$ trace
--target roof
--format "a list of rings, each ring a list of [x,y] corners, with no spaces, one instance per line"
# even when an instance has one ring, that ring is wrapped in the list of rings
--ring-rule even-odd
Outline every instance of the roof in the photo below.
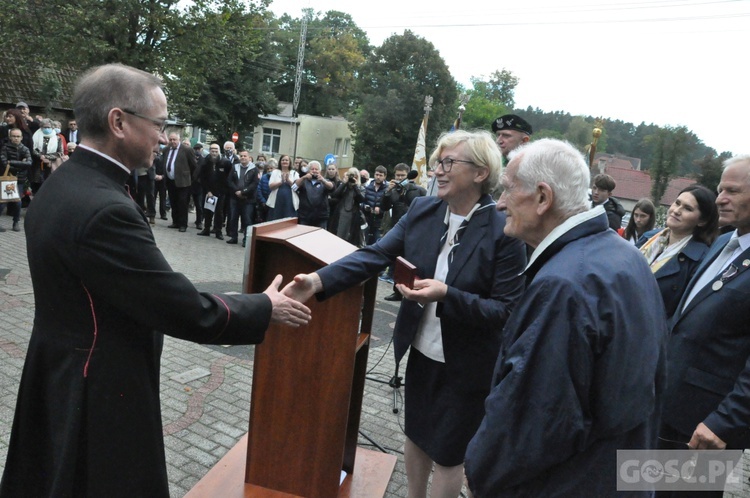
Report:
[[[72,110],[72,95],[73,87],[80,71],[69,68],[62,69],[42,68],[27,64],[19,63],[11,59],[6,59],[0,66],[0,105],[13,108],[18,101],[26,102],[32,108],[46,108],[49,98],[44,95],[45,87],[49,85],[48,81],[55,81],[59,86],[59,93],[54,100],[50,103],[52,108],[66,110]]]
[[[608,167],[605,172],[614,178],[616,185],[613,195],[619,199],[626,199],[637,201],[643,198],[650,198],[652,182],[650,176],[647,171],[642,171],[634,170],[630,167],[623,168],[619,167]],[[659,203],[661,205],[668,206],[672,204],[681,190],[690,185],[696,183],[696,180],[684,177],[677,177],[670,180],[666,190]]]
[[[641,170],[641,159],[620,154],[596,153],[594,157],[594,164],[598,164],[600,169],[611,167],[631,168],[637,170]]]

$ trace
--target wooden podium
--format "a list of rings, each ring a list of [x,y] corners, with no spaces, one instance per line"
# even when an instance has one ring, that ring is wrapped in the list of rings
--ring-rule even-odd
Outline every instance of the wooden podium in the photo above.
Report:
[[[296,328],[273,325],[268,329],[263,343],[255,347],[252,396],[248,434],[188,493],[187,497],[295,497],[314,498],[383,496],[396,462],[393,455],[357,448],[358,433],[377,280],[371,279],[361,286],[356,286],[323,302],[313,299],[306,304],[312,309],[313,318],[308,326]],[[244,291],[250,293],[263,292],[277,274],[282,274],[286,284],[298,273],[310,273],[354,251],[355,247],[325,230],[298,225],[295,218],[252,226],[245,269]],[[340,485],[342,470],[348,474]]]

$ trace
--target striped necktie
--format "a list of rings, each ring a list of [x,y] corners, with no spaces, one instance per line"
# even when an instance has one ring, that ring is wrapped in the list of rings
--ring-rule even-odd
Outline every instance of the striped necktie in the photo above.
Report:
[[[450,242],[450,248],[448,256],[448,264],[451,265],[453,261],[455,251],[460,244],[460,241],[470,221],[476,213],[489,208],[494,208],[494,203],[490,203],[483,205],[477,203],[462,222]],[[441,238],[439,247],[443,247],[448,237],[450,229],[449,226],[450,213],[447,213],[445,223],[445,231]]]

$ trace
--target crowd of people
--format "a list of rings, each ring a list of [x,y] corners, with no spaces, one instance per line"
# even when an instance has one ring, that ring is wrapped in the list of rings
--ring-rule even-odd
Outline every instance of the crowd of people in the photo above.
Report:
[[[454,131],[441,135],[429,160],[432,176],[429,190],[420,188],[406,163],[395,165],[392,180],[383,165],[370,172],[350,167],[341,178],[336,165],[282,155],[278,160],[235,150],[234,142],[210,143],[208,154],[166,130],[167,104],[160,81],[152,75],[116,63],[88,70],[75,89],[75,111],[85,137],[70,162],[48,178],[27,211],[26,232],[37,309],[0,490],[0,496],[144,495],[168,496],[158,396],[158,368],[162,333],[202,343],[243,344],[261,342],[269,322],[300,326],[312,319],[305,301],[327,298],[372,277],[390,278],[389,270],[401,256],[417,268],[414,284],[395,283],[391,299],[401,301],[393,335],[397,371],[405,358],[405,461],[409,497],[458,497],[465,482],[473,496],[617,496],[617,450],[672,449],[742,449],[750,447],[750,195],[750,154],[727,159],[717,192],[696,184],[682,190],[668,209],[664,228],[656,228],[656,208],[648,199],[637,202],[626,227],[620,227],[625,210],[612,195],[616,185],[606,173],[593,177],[582,153],[564,140],[532,139],[532,126],[518,115],[503,115],[491,124],[492,131]],[[324,228],[360,248],[313,273],[297,275],[282,288],[280,275],[263,294],[232,296],[199,293],[182,275],[172,272],[156,246],[150,227],[158,209],[163,219],[171,208],[171,228],[187,232],[192,201],[198,233],[238,244],[252,223],[296,216],[301,224]],[[62,147],[48,132],[24,146],[23,115],[12,112],[2,156],[16,171],[35,163],[43,172]],[[666,491],[657,496],[683,496],[682,491]],[[121,186],[128,182],[136,206]],[[652,496],[654,491],[644,490],[628,496]],[[722,496],[722,491],[708,491],[700,496]]]
[[[32,118],[29,113],[29,106],[22,101],[17,103],[15,108],[5,111],[0,124],[0,175],[7,173],[17,178],[21,197],[18,201],[9,203],[0,203],[0,217],[5,209],[5,204],[9,205],[8,211],[13,215],[12,231],[21,232],[20,219],[23,206],[28,203],[32,195],[37,192],[43,181],[65,161],[74,151],[80,140],[75,120],[68,120],[68,128],[63,134],[61,122],[38,115]],[[6,231],[2,226],[0,232]]]

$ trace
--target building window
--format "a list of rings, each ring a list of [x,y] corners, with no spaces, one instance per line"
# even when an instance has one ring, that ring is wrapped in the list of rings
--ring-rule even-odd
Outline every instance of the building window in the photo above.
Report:
[[[263,142],[262,151],[265,153],[278,154],[280,147],[281,129],[263,128],[263,129]]]
[[[349,155],[350,143],[350,138],[349,140],[348,138],[344,140],[344,146],[342,155],[343,157],[347,157]]]
[[[342,139],[340,138],[336,138],[338,139],[335,139],[333,155],[337,157],[340,155],[342,144]]]

